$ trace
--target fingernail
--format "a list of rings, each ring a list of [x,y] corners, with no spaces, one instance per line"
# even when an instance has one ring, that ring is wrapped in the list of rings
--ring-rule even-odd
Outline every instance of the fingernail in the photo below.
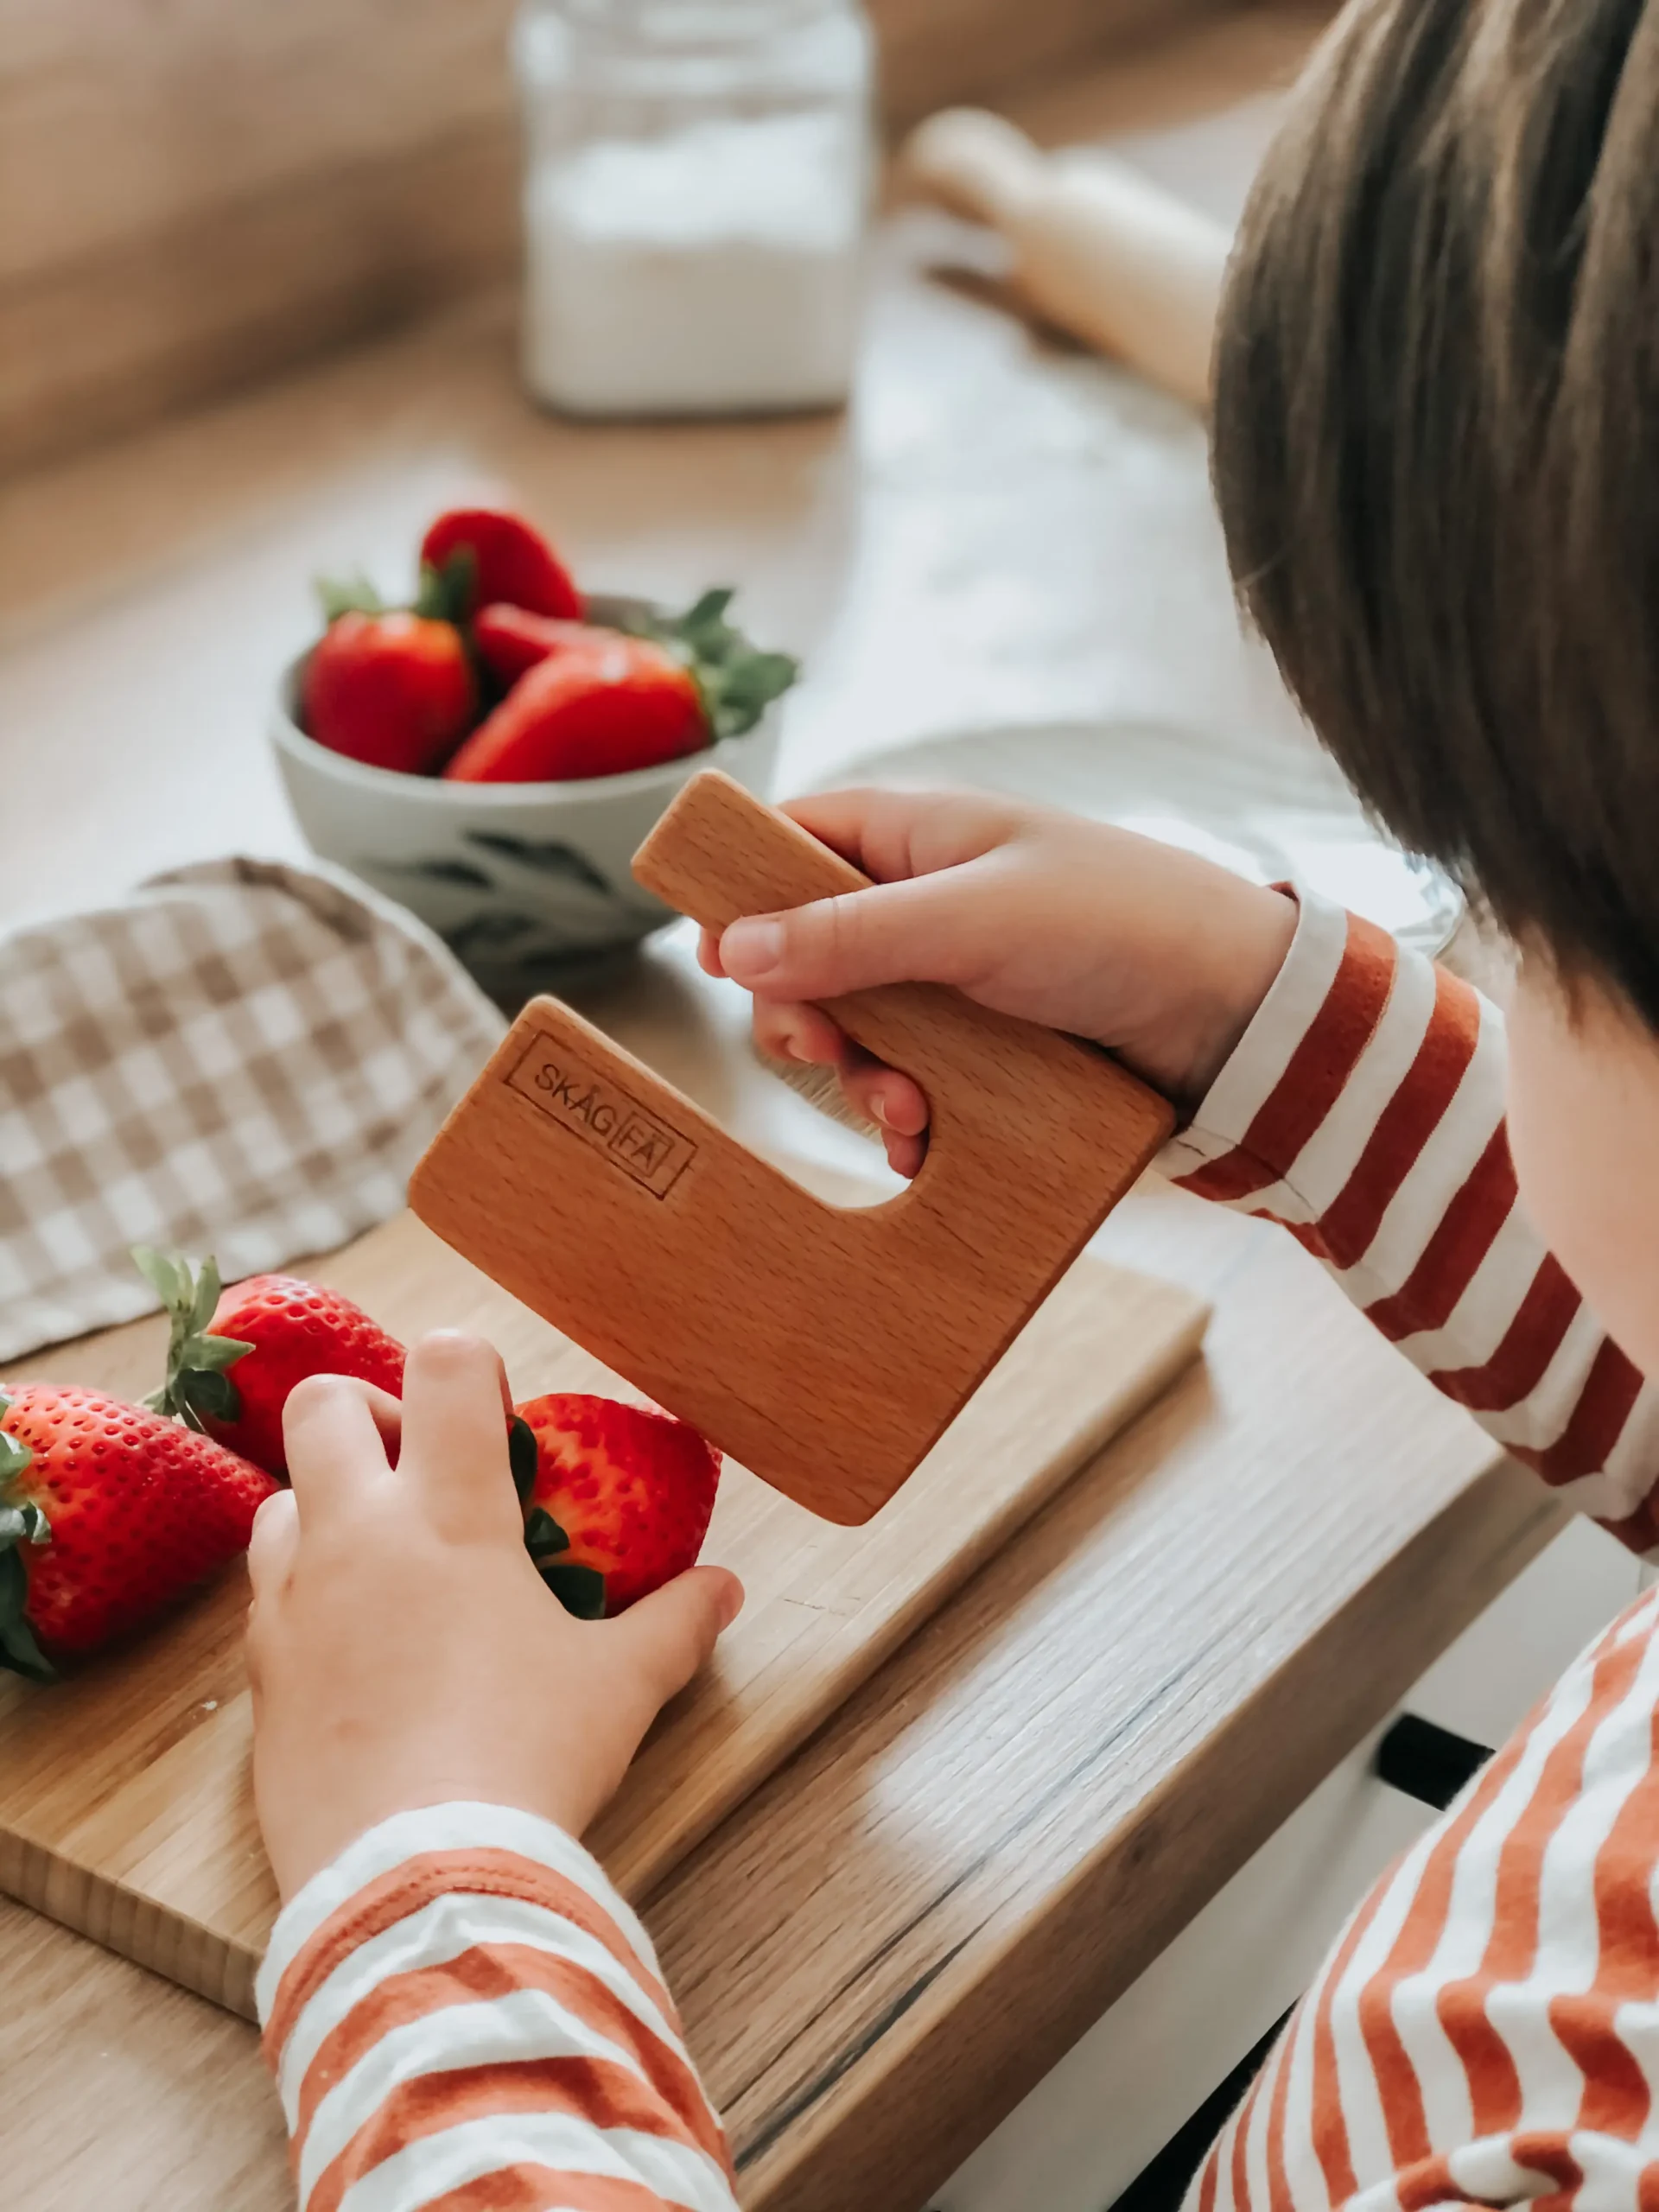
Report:
[[[879,1125],[884,1128],[891,1128],[887,1111],[884,1103],[879,1096],[871,1101],[870,1110],[873,1117]]]
[[[784,933],[781,924],[766,918],[745,918],[730,925],[721,939],[721,958],[728,971],[740,967],[744,974],[738,980],[757,980],[775,969],[782,957]]]

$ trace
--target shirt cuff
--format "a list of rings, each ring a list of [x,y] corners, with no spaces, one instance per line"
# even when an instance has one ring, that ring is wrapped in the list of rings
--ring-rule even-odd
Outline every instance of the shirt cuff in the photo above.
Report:
[[[1339,905],[1299,890],[1294,893],[1299,910],[1296,931],[1280,971],[1236,1048],[1209,1089],[1190,1122],[1165,1145],[1154,1164],[1165,1177],[1173,1181],[1242,1147],[1282,1080],[1333,988],[1348,944],[1350,916]]]
[[[505,1805],[461,1801],[396,1814],[354,1839],[329,1866],[310,1878],[280,1912],[256,1980],[255,1993],[259,2024],[267,2026],[283,1977],[318,1930],[363,1890],[413,1858],[447,1852],[488,1849],[512,1853],[573,1881],[603,1906],[642,1961],[655,1969],[655,1954],[643,1925],[614,1889],[596,1859],[575,1839],[543,1817]]]

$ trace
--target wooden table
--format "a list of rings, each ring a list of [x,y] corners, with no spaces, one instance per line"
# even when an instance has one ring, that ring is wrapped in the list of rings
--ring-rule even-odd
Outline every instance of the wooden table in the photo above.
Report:
[[[1194,1285],[1217,1308],[1205,1361],[1033,1524],[661,1890],[646,1912],[757,2212],[911,2212],[1559,1525],[1554,1507],[1385,1346],[1287,1238],[1153,1185],[1124,1205],[1101,1241],[1109,1255]],[[1194,639],[1163,701],[1123,697],[1120,648],[1142,617],[1117,542],[1137,497],[1109,432],[1131,420],[1201,459],[1201,430],[1092,363],[1040,346],[978,296],[924,277],[939,234],[909,224],[889,239],[856,416],[770,427],[572,433],[532,417],[515,395],[500,302],[0,493],[0,753],[8,815],[0,914],[75,901],[167,861],[233,845],[296,849],[257,729],[272,671],[307,634],[304,579],[318,567],[396,561],[440,500],[493,475],[556,520],[591,584],[687,593],[719,575],[738,579],[755,627],[806,649],[816,677],[791,728],[784,775],[797,785],[874,738],[979,715],[1238,705],[1241,646],[1194,602]],[[7,2200],[36,2211],[270,2212],[289,2202],[276,2118],[248,2028],[15,1907],[0,1904]],[[584,1007],[745,1136],[868,1167],[868,1147],[761,1075],[745,1052],[738,999],[698,976],[681,937],[585,992]],[[1216,205],[1235,200],[1260,124],[1251,112],[1142,149]],[[1266,745],[1295,742],[1281,704],[1258,679],[1243,736]]]

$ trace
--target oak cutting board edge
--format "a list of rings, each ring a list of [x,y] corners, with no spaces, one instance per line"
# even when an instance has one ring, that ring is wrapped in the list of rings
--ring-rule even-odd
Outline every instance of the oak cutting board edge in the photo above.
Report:
[[[1076,1264],[915,1474],[871,1522],[848,1529],[818,1522],[739,1469],[732,1478],[760,1493],[777,1520],[804,1520],[817,1533],[812,1562],[820,1603],[806,1599],[792,1575],[761,1599],[766,1614],[797,1607],[815,1616],[747,1677],[735,1698],[727,1672],[736,1651],[764,1629],[753,1594],[709,1672],[681,1697],[673,1726],[648,1738],[616,1798],[587,1840],[620,1888],[639,1904],[766,1774],[777,1768],[1109,1440],[1166,1389],[1198,1354],[1210,1309],[1183,1289],[1085,1258]],[[1033,1362],[1082,1351],[1090,1330],[1116,1319],[1109,1375],[1070,1372],[1033,1407],[1027,1383]],[[1025,1480],[1000,1485],[996,1456],[1022,1443],[1033,1455]],[[813,1635],[815,1662],[809,1680],[789,1666],[789,1645]],[[963,1466],[991,1478],[977,1494],[963,1481]],[[741,1569],[741,1562],[711,1544],[709,1554]]]
[[[0,1829],[0,1891],[75,1932],[247,2019],[255,2019],[254,1981],[270,1927],[268,1923],[255,1939],[232,1936],[189,1911],[145,1893],[142,1888],[69,1856],[50,1843]]]
[[[749,1599],[711,1667],[663,1716],[589,1843],[637,1904],[1088,1459],[1178,1375],[1198,1351],[1207,1309],[1186,1291],[1085,1258],[1077,1262],[908,1484],[861,1528],[824,1523],[735,1466],[724,1479],[706,1555],[737,1568]],[[257,1839],[248,1778],[246,1691],[239,1648],[246,1585],[238,1573],[135,1649],[58,1690],[0,1686],[0,1889],[213,2000],[251,2015],[253,1977],[276,1902]],[[303,1271],[346,1289],[404,1338],[441,1323],[479,1329],[503,1349],[517,1396],[553,1388],[634,1393],[405,1215]],[[33,1358],[22,1372],[133,1393],[139,1323]],[[875,1187],[789,1163],[801,1181],[842,1199],[879,1198]]]

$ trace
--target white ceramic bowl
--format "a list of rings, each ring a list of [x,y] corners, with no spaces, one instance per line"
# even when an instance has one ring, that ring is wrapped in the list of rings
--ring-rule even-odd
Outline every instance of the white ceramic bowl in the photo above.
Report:
[[[634,944],[676,917],[632,878],[631,857],[677,791],[701,769],[715,766],[762,798],[770,793],[781,720],[776,702],[752,731],[653,769],[563,783],[470,785],[365,766],[319,745],[304,734],[296,718],[304,655],[284,671],[269,731],[290,802],[311,847],[410,908],[439,933],[490,990],[505,998],[534,988],[543,970]],[[616,620],[640,602],[595,597],[588,609],[594,620]]]

